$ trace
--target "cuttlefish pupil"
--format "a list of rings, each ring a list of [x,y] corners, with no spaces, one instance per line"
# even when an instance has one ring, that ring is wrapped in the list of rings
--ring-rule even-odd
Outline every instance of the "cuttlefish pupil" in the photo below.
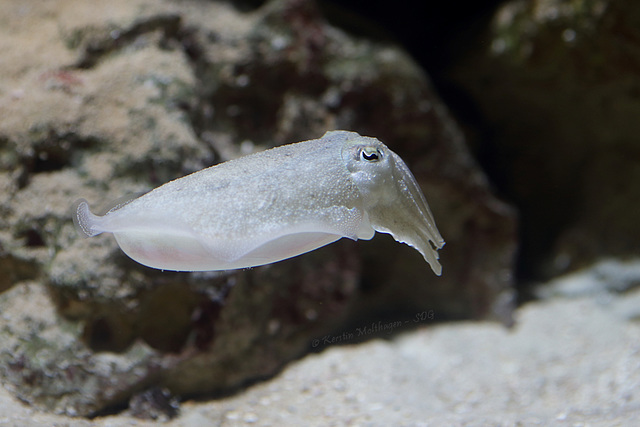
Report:
[[[361,152],[362,159],[367,161],[374,162],[378,161],[382,157],[382,153],[377,149],[373,148],[363,148]]]

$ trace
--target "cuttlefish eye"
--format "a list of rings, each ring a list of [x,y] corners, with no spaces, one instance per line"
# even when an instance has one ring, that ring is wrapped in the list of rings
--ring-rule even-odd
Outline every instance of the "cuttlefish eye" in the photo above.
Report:
[[[382,158],[383,154],[379,149],[372,147],[365,147],[361,149],[360,153],[360,157],[364,160],[370,162],[376,162],[380,160]]]

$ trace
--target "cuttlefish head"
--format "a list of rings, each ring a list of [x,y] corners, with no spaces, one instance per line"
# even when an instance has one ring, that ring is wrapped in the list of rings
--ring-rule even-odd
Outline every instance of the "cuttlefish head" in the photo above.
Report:
[[[440,275],[442,270],[437,250],[443,247],[445,243],[438,230],[427,202],[416,180],[403,160],[385,145],[375,138],[358,136],[346,140],[342,152],[342,158],[361,194],[364,208],[372,227],[378,232],[391,234],[396,241],[408,244],[420,252],[431,267],[435,274]]]

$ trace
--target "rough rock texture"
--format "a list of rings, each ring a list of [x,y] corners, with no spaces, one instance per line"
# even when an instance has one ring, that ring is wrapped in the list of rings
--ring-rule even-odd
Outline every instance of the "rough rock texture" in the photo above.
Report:
[[[7,388],[20,399],[41,409],[72,415],[89,415],[131,401],[132,408],[173,407],[169,393],[187,396],[205,392],[228,392],[250,381],[274,374],[286,363],[312,349],[313,339],[370,319],[427,312],[437,319],[474,317],[510,319],[512,257],[515,248],[514,213],[489,193],[485,180],[472,161],[456,127],[420,69],[395,46],[358,39],[326,24],[312,2],[300,0],[273,1],[252,12],[237,11],[226,2],[122,0],[97,3],[78,0],[54,0],[46,2],[5,1],[0,12],[0,214],[0,376]],[[208,165],[270,146],[316,137],[331,129],[347,129],[381,138],[406,160],[425,190],[448,246],[442,252],[443,278],[434,277],[419,253],[382,235],[370,242],[342,241],[296,259],[240,272],[187,274],[153,271],[127,259],[110,236],[82,240],[73,228],[69,210],[74,199],[85,196],[94,206],[150,188]]]
[[[491,127],[488,142],[482,149],[482,154],[507,196],[515,201],[521,213],[523,238],[522,263],[524,273],[539,277],[580,267],[603,255],[614,256],[637,254],[640,237],[640,144],[638,138],[640,134],[640,79],[640,2],[629,0],[565,1],[560,0],[510,1],[497,11],[485,38],[460,64],[455,74],[458,84],[468,89]]]
[[[640,407],[640,316],[640,264],[607,260],[588,270],[554,280],[546,288],[564,296],[528,304],[516,310],[517,325],[510,331],[494,323],[468,322],[428,326],[388,340],[379,339],[357,345],[331,346],[323,352],[292,363],[277,377],[251,387],[241,394],[207,402],[188,401],[182,404],[179,416],[165,424],[169,427],[211,425],[238,426],[257,425],[366,426],[439,426],[636,426]],[[130,412],[88,421],[39,413],[21,404],[0,388],[0,424],[13,427],[48,425],[113,427],[156,425],[131,418]]]

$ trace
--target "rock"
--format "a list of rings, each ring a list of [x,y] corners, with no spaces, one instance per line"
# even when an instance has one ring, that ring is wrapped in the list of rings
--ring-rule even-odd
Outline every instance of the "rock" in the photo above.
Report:
[[[56,413],[87,416],[132,402],[146,411],[144,390],[167,390],[174,395],[226,393],[254,380],[273,375],[291,360],[313,350],[313,340],[359,322],[432,313],[434,318],[497,318],[509,322],[511,314],[512,259],[515,248],[515,218],[511,209],[496,199],[466,149],[461,134],[419,68],[397,47],[354,37],[326,23],[312,1],[274,0],[253,11],[240,11],[225,3],[114,0],[106,6],[74,0],[56,0],[41,4],[9,3],[0,19],[0,49],[7,60],[0,63],[0,184],[1,188],[0,271],[8,272],[0,281],[0,305],[5,325],[0,330],[0,375],[9,390],[25,403]],[[437,279],[417,252],[380,235],[370,242],[341,241],[301,257],[250,270],[216,273],[175,273],[150,270],[126,258],[111,236],[82,240],[74,230],[69,209],[78,196],[109,208],[108,202],[127,194],[146,191],[167,181],[241,154],[280,144],[316,137],[336,127],[379,137],[405,158],[425,190],[447,244],[442,256],[444,276]],[[377,336],[375,327],[364,338]]]
[[[591,2],[537,1],[511,1],[501,6],[478,46],[459,62],[454,75],[457,84],[468,90],[490,127],[491,139],[480,151],[496,181],[510,199],[514,200],[521,213],[523,241],[521,256],[523,276],[542,278],[585,266],[604,256],[637,255],[640,226],[636,216],[640,208],[640,146],[636,137],[640,132],[637,68],[640,60],[636,42],[640,34],[640,3],[624,0],[604,0]]]
[[[481,425],[587,425],[592,426],[635,425],[640,404],[640,396],[637,391],[640,380],[640,324],[617,315],[630,294],[614,294],[607,304],[594,295],[548,299],[526,304],[516,310],[518,324],[510,330],[492,322],[461,322],[431,325],[388,339],[374,339],[358,345],[331,345],[322,352],[291,363],[276,377],[249,387],[241,393],[207,401],[187,401],[182,404],[179,416],[165,423],[169,427],[204,425],[356,425],[382,426],[397,425],[439,425],[458,426]],[[90,421],[39,413],[25,406],[0,389],[0,413],[6,427],[51,425],[86,426]],[[89,425],[97,427],[147,425],[125,413],[92,419]],[[568,278],[563,276],[545,285],[551,287]],[[584,275],[597,276],[596,268],[583,271]]]
[[[179,416],[179,404],[176,398],[171,396],[169,391],[165,389],[161,389],[154,387],[144,392],[136,395],[132,397],[129,403],[129,411],[132,416],[139,419],[143,419],[165,421]]]
[[[617,259],[603,259],[596,263],[590,268],[581,270],[562,276],[543,286],[539,286],[536,290],[536,297],[541,298],[576,298],[588,296],[597,299],[601,304],[614,307],[612,311],[627,320],[640,320],[640,261],[636,259],[622,261]],[[626,298],[617,298],[618,295],[624,295]]]

